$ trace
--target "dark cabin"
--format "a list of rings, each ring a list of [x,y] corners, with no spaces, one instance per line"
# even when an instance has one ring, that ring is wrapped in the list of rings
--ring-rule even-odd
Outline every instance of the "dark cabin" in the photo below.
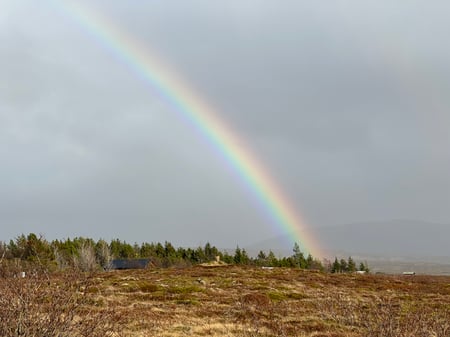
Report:
[[[111,269],[119,270],[132,269],[145,269],[149,266],[151,262],[150,259],[115,259],[111,261],[112,267]]]

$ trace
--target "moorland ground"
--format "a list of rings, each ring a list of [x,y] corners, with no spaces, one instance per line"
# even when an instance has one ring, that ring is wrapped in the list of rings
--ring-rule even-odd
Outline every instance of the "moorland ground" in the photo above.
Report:
[[[21,278],[16,275],[0,277],[1,304],[0,315],[1,322],[0,335],[5,336],[223,336],[301,336],[330,337],[347,336],[450,337],[450,277],[440,276],[423,276],[332,274],[297,269],[283,268],[265,269],[253,267],[228,266],[179,268],[113,271],[97,273],[66,272],[47,274],[37,273]]]

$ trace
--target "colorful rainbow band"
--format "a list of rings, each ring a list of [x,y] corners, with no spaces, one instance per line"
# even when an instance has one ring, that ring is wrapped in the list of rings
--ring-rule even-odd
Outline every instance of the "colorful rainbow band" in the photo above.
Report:
[[[228,164],[232,167],[246,187],[251,191],[269,215],[274,225],[279,227],[295,241],[299,244],[303,252],[309,253],[318,258],[324,256],[306,226],[274,181],[255,158],[248,149],[244,148],[243,142],[231,131],[213,110],[184,84],[180,77],[170,72],[168,67],[151,53],[145,50],[141,44],[110,21],[83,5],[79,1],[53,0],[52,3],[73,20],[106,49],[110,51],[138,76],[151,86],[181,117],[190,123],[193,127],[214,149],[218,151]]]

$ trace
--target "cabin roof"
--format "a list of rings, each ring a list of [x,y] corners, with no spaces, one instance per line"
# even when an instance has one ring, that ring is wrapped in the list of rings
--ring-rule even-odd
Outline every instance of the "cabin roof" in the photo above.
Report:
[[[111,261],[112,267],[112,269],[146,269],[150,262],[150,259],[115,259]]]

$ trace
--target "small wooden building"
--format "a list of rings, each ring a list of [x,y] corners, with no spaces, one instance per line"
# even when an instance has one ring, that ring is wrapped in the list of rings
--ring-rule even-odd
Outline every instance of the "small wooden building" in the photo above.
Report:
[[[150,259],[113,259],[111,263],[111,269],[115,270],[136,269],[146,269],[151,263]]]

